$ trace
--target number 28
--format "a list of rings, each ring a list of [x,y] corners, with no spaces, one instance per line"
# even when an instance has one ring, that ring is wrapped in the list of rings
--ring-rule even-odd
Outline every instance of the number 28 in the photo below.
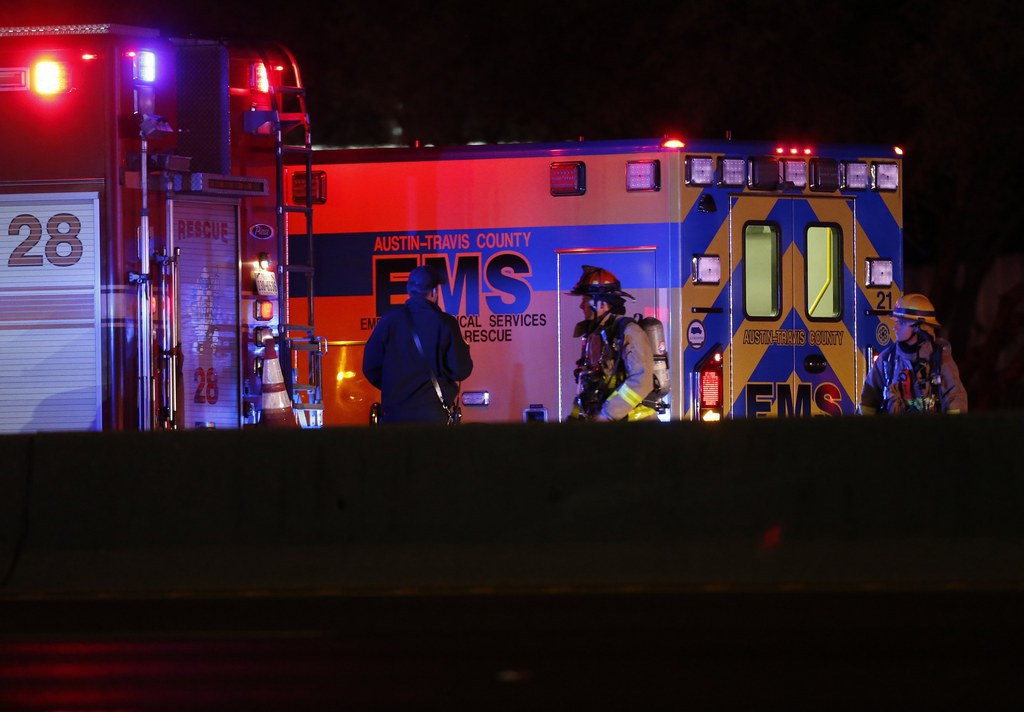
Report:
[[[19,214],[11,220],[8,230],[8,237],[24,237],[12,252],[8,260],[8,267],[36,267],[44,265],[44,257],[51,264],[58,267],[72,266],[80,261],[84,252],[83,244],[79,236],[82,229],[81,220],[70,213],[59,213],[51,217],[46,224],[46,233],[48,237],[43,247],[43,254],[34,254],[30,252],[42,241],[43,227],[39,218],[30,214]],[[66,246],[64,250],[57,249],[62,245]],[[62,232],[62,226],[66,226],[66,232]]]
[[[194,372],[194,381],[196,384],[196,389],[194,395],[194,402],[199,403],[216,404],[219,398],[219,393],[218,378],[216,369],[212,368],[205,370],[199,366]]]

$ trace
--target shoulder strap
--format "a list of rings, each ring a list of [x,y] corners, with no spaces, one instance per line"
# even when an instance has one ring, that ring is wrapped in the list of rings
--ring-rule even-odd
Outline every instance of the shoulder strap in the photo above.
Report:
[[[932,351],[930,355],[930,367],[936,372],[941,372],[943,357],[943,351],[945,345],[941,339],[935,338],[931,343],[932,347]]]
[[[424,352],[409,309],[406,304],[403,310],[409,325],[416,348],[427,367],[436,393],[444,409],[448,410],[448,406],[445,400],[437,378],[431,365]]]
[[[612,378],[621,371],[624,358],[624,342],[626,330],[633,319],[623,316],[618,316],[615,326],[614,349],[616,358],[614,367],[612,371]]]

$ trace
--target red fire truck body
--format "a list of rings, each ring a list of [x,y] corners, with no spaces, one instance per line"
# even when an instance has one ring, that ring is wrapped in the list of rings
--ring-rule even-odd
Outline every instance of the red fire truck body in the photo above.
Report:
[[[288,121],[306,132],[298,148],[308,150],[308,123],[302,111],[286,116],[282,91],[302,98],[297,69],[287,49],[162,38],[157,31],[113,25],[0,28],[0,130],[5,142],[0,178],[0,432],[214,427],[234,428],[259,421],[263,341],[252,337],[257,326],[278,335],[287,318],[278,299],[279,255],[285,240],[278,203],[279,165]]]

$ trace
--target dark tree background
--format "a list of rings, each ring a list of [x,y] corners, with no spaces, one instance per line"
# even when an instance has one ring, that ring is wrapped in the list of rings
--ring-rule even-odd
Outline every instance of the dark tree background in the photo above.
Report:
[[[1024,264],[1015,226],[1016,180],[1022,158],[1019,104],[1024,11],[1012,0],[835,3],[818,0],[633,0],[558,0],[493,3],[489,0],[282,2],[263,0],[181,0],[152,7],[108,1],[39,0],[3,10],[2,25],[103,21],[155,27],[167,36],[259,36],[281,40],[293,50],[305,75],[316,142],[333,146],[595,139],[673,135],[857,143],[896,144],[907,149],[905,183],[906,291],[925,291],[935,302],[976,410],[1019,407],[1024,397],[1024,283],[1011,266]],[[996,286],[990,272],[997,262],[1017,278]]]

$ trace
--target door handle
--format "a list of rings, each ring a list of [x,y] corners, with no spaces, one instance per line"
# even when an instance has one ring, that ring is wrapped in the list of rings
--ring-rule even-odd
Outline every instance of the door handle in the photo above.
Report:
[[[804,362],[804,367],[807,372],[813,374],[819,374],[825,371],[828,364],[823,354],[812,354],[805,357]]]

